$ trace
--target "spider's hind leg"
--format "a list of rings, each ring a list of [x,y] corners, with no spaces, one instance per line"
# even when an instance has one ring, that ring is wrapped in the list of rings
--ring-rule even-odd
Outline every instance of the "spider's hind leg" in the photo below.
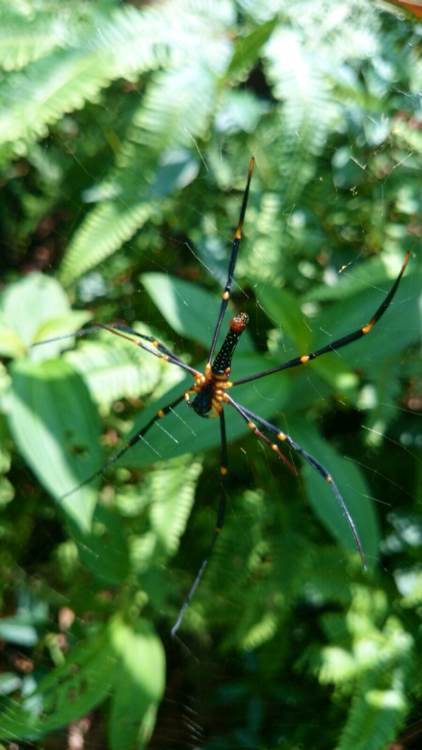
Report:
[[[145,436],[157,421],[165,416],[176,406],[186,398],[186,393],[184,392],[173,401],[157,411],[155,415],[148,421],[146,425],[132,435],[123,447],[115,453],[98,469],[77,485],[63,495],[61,499],[64,499],[91,482],[98,477],[104,474],[107,469],[114,464],[132,447],[139,441],[145,438]]]
[[[206,555],[201,564],[194,580],[184,599],[175,623],[171,630],[172,637],[175,637],[183,621],[186,612],[207,567],[216,543],[219,534],[222,530],[224,525],[227,501],[225,481],[228,471],[228,458],[226,429],[224,411],[219,414],[220,426],[221,450],[221,462],[220,466],[221,482],[221,493],[218,505],[216,521],[211,540]]]
[[[227,394],[226,399],[235,409],[245,421],[253,433],[262,441],[269,445],[276,454],[280,453],[278,443],[286,443],[291,449],[299,454],[305,462],[312,466],[329,485],[344,516],[352,534],[355,546],[360,556],[364,569],[367,569],[366,557],[362,545],[359,534],[354,521],[344,499],[331,474],[315,457],[310,454],[288,435],[277,427],[248,409],[234,400]],[[257,424],[269,432],[276,435],[276,442],[271,441],[257,426]]]

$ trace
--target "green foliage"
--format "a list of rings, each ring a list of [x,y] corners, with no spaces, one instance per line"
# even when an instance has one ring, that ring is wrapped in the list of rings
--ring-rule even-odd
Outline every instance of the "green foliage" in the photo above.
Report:
[[[420,192],[421,141],[417,108],[421,72],[414,21],[397,10],[360,0],[347,3],[271,0],[174,0],[158,3],[18,1],[11,5],[0,0],[0,165],[2,169],[0,331],[0,742],[29,742],[35,748],[71,746],[63,731],[87,732],[86,742],[117,750],[174,745],[225,748],[388,750],[417,716],[421,695],[419,510],[421,469],[416,454],[421,438],[413,415],[420,406],[420,375],[415,353],[421,331]],[[162,341],[189,364],[204,368],[227,267],[228,250],[251,153],[257,160],[236,273],[232,307],[248,311],[251,320],[233,361],[233,379],[268,368],[364,325],[372,316],[410,249],[411,260],[393,303],[370,336],[303,367],[246,384],[233,391],[241,403],[277,424],[327,466],[347,501],[368,558],[368,572],[362,571],[347,524],[328,486],[316,472],[288,453],[300,476],[294,477],[250,432],[234,410],[226,409],[229,446],[228,514],[206,574],[185,616],[182,647],[166,637],[210,542],[220,490],[218,421],[201,419],[182,403],[97,480],[67,495],[156,413],[192,383],[185,373],[104,330],[83,339],[73,336],[84,323],[120,321]],[[170,661],[166,687],[164,644]]]

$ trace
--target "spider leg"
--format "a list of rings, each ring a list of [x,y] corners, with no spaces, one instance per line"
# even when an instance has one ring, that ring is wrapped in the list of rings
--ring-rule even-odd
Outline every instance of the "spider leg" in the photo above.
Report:
[[[257,426],[256,422],[260,424],[263,428],[276,435],[277,441],[286,443],[320,474],[329,485],[344,516],[347,522],[352,534],[356,548],[360,556],[364,569],[367,569],[366,559],[357,529],[350,512],[333,478],[329,472],[315,457],[310,454],[291,438],[287,433],[283,432],[276,426],[265,420],[234,400],[226,393],[227,403],[230,403],[243,418],[253,433],[260,439],[269,444],[272,450],[278,455],[280,451],[277,444],[268,439]]]
[[[30,348],[32,348],[57,341],[73,338],[79,338],[101,330],[105,330],[126,340],[155,356],[178,366],[182,369],[194,375],[199,375],[199,372],[185,363],[163,344],[152,336],[145,335],[138,332],[126,325],[114,323],[109,324],[96,323],[71,334],[66,334],[46,339],[42,341],[33,343]],[[136,337],[137,341],[130,337]],[[148,343],[141,343],[144,341]]]
[[[249,190],[255,161],[253,156],[250,160],[247,181],[244,193],[237,227],[234,235],[229,262],[227,278],[223,292],[220,307],[216,324],[213,334],[212,340],[208,357],[208,363],[211,364],[213,357],[217,340],[230,297],[237,257],[241,239],[244,220],[249,194]]]
[[[368,323],[360,328],[308,354],[293,358],[282,364],[277,366],[234,381],[232,385],[237,385],[248,382],[251,382],[266,376],[283,370],[303,365],[316,358],[326,353],[335,351],[359,339],[370,332],[377,322],[382,316],[390,304],[395,294],[409,259],[411,253],[407,252],[399,274],[386,296]]]
[[[222,480],[222,485],[220,498],[217,510],[216,522],[211,540],[206,555],[201,564],[194,580],[188,592],[185,597],[179,612],[175,623],[171,630],[171,636],[175,637],[182,623],[187,610],[206,569],[212,554],[217,539],[219,534],[222,530],[224,525],[227,500],[225,482],[228,471],[228,460],[227,441],[224,411],[219,414],[220,427],[221,447],[221,459],[220,472]]]
[[[66,498],[92,481],[99,476],[104,474],[107,469],[115,463],[134,445],[145,436],[156,422],[167,415],[173,408],[186,398],[185,391],[168,405],[158,410],[154,416],[149,420],[147,424],[131,436],[122,448],[115,453],[98,469],[62,496],[61,499]]]

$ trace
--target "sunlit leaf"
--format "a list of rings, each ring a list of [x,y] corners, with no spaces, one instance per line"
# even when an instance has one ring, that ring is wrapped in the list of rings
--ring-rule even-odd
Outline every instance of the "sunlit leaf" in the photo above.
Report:
[[[99,423],[98,416],[82,378],[64,360],[52,360],[41,364],[25,362],[15,366],[12,373],[12,393],[7,416],[14,439],[37,477],[56,500],[65,513],[81,529],[88,530],[94,508],[96,492],[94,487],[86,486],[68,496],[64,496],[101,464],[101,451],[99,445]]]
[[[357,528],[367,560],[368,567],[373,567],[378,557],[379,537],[379,528],[369,488],[359,468],[352,460],[338,454],[335,450],[318,432],[310,423],[297,419],[289,419],[288,428],[290,436],[319,461],[331,474],[341,493]],[[353,538],[349,527],[330,487],[312,466],[304,464],[301,470],[309,501],[315,513],[334,537],[348,549],[355,549]]]
[[[177,333],[198,342],[209,348],[217,319],[219,306],[221,299],[195,284],[164,274],[154,273],[142,274],[141,279],[149,294],[165,319]],[[239,341],[238,351],[249,351],[254,347],[246,330]],[[230,319],[227,313],[226,322]]]
[[[116,680],[112,701],[109,729],[110,747],[114,750],[125,750],[136,747],[140,750],[146,746],[154,726],[156,712],[164,691],[165,665],[164,651],[160,642],[152,627],[144,620],[138,621],[136,626],[132,627],[117,617],[112,625],[112,643],[117,662]]]

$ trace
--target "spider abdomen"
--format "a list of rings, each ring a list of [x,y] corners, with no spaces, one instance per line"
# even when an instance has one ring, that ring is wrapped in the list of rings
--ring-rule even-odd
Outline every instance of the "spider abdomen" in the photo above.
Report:
[[[207,381],[201,388],[198,392],[195,397],[190,403],[190,405],[198,415],[204,417],[208,417],[210,412],[212,408],[213,394],[214,390],[214,385],[212,381]]]
[[[228,380],[232,358],[240,336],[245,329],[248,322],[248,315],[244,313],[239,313],[232,318],[229,329],[222,346],[212,364],[208,364],[205,371],[205,375],[202,382],[197,382],[195,387],[196,395],[190,405],[199,416],[205,417],[218,416],[222,412],[224,400],[224,391],[232,385]]]

